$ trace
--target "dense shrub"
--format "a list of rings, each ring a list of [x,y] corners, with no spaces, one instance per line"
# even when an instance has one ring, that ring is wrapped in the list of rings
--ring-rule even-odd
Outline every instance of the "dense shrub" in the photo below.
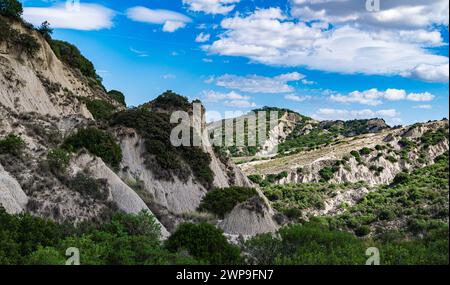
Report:
[[[91,224],[84,226],[75,227],[65,224],[59,224],[26,214],[14,215],[8,215],[0,206],[0,265],[10,264],[15,265],[19,264],[42,265],[64,265],[66,258],[66,248],[75,247],[80,250],[80,264],[85,265],[145,265],[158,264],[162,265],[169,264],[198,264],[203,263],[181,252],[170,252],[161,245],[160,238],[160,228],[153,216],[146,212],[142,212],[137,215],[119,213],[113,216],[111,220],[101,225]]]
[[[47,155],[47,162],[50,169],[53,173],[58,174],[63,174],[65,173],[70,162],[70,153],[65,150],[66,149],[56,148],[58,149],[51,150]]]
[[[232,265],[241,263],[240,251],[239,248],[228,243],[226,238],[223,234],[223,232],[212,225],[204,223],[198,224],[185,223],[180,225],[174,233],[168,239],[165,244],[168,249],[173,252],[185,250],[196,259],[203,260],[213,265]]]
[[[265,234],[254,237],[246,241],[243,250],[246,255],[248,264],[265,265],[271,265],[275,264],[282,265],[340,265],[344,264],[359,265],[364,265],[368,257],[365,254],[368,247],[377,247],[380,251],[380,265],[402,265],[437,264],[448,265],[449,260],[448,251],[448,225],[432,231],[423,238],[408,240],[396,240],[386,239],[380,240],[360,239],[349,233],[331,229],[326,224],[322,225],[318,220],[301,225],[294,225],[280,229],[277,235]],[[365,227],[362,233],[368,232]]]
[[[365,147],[363,148],[359,151],[360,155],[368,155],[373,151],[369,148]]]
[[[160,109],[168,111],[174,110],[183,111],[187,111],[191,109],[191,105],[186,97],[177,94],[170,90],[168,90],[151,102],[151,107]]]
[[[435,131],[431,130],[426,132],[420,139],[423,145],[426,147],[435,145],[444,140],[449,138],[449,135],[448,128],[439,128],[439,129]]]
[[[201,202],[199,209],[201,211],[207,211],[215,214],[222,218],[228,213],[239,203],[244,202],[253,197],[258,195],[255,189],[235,186],[234,187],[224,188],[217,188],[212,190],[207,193]]]
[[[319,174],[324,181],[328,181],[332,179],[334,175],[335,171],[336,172],[335,168],[331,167],[323,167],[319,172]]]
[[[21,16],[23,12],[23,8],[21,3],[19,1],[15,0],[0,0],[0,15],[13,18],[20,19]]]
[[[103,100],[97,99],[95,100],[90,100],[86,102],[86,107],[96,120],[103,119],[109,119],[116,110],[116,108],[111,104]]]
[[[65,139],[63,146],[63,148],[72,151],[76,151],[82,148],[86,149],[91,153],[101,158],[106,163],[114,167],[118,167],[122,159],[122,152],[120,147],[112,135],[106,132],[100,130],[96,128],[91,127],[78,130],[78,132],[72,135]]]
[[[108,90],[108,95],[112,98],[117,102],[123,105],[124,106],[126,106],[126,103],[124,94],[122,92],[115,90],[110,90],[109,92]]]
[[[22,138],[18,136],[13,134],[9,134],[8,136],[3,139],[0,139],[0,154],[7,154],[16,155],[20,154],[20,153],[25,146],[25,143]]]

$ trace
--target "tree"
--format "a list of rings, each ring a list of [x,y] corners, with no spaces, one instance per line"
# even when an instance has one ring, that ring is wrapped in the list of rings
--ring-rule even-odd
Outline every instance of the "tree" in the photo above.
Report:
[[[44,21],[38,29],[38,30],[46,40],[48,42],[52,41],[51,40],[51,36],[53,32],[53,30],[50,26],[50,23],[48,21]]]
[[[13,18],[20,18],[23,12],[23,8],[21,3],[16,0],[0,0],[0,15]]]

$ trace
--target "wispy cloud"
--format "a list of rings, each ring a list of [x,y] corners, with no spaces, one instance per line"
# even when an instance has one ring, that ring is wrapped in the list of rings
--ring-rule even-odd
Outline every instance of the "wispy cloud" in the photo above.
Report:
[[[34,25],[39,25],[45,21],[50,23],[52,28],[70,29],[79,30],[94,30],[107,29],[113,27],[113,19],[116,14],[113,10],[101,5],[95,4],[80,3],[76,8],[72,8],[63,4],[59,4],[49,7],[24,7],[23,18]]]
[[[128,48],[131,49],[129,50],[138,56],[141,57],[147,57],[149,56],[147,52],[145,51],[138,50],[132,47]]]
[[[287,100],[297,102],[303,102],[312,98],[311,96],[300,96],[292,94],[289,94],[284,96],[284,98]]]
[[[192,20],[188,17],[180,13],[168,10],[155,9],[151,9],[141,6],[133,7],[127,10],[126,13],[127,17],[133,21],[146,23],[163,25],[162,30],[166,32],[174,32],[179,29],[185,27],[188,22],[189,24]]]

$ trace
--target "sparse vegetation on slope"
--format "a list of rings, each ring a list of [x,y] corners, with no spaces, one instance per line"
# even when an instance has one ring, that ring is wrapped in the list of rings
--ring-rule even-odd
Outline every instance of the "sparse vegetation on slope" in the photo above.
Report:
[[[251,188],[240,187],[234,186],[236,187],[222,188],[217,188],[211,191],[209,191],[203,199],[199,207],[199,211],[205,211],[213,213],[222,218],[234,208],[238,204],[246,201],[249,199],[258,195],[255,189]]]
[[[91,153],[101,158],[106,163],[114,167],[118,167],[122,159],[122,152],[120,147],[117,143],[114,137],[110,134],[106,132],[93,127],[79,129],[78,132],[72,135],[65,139],[63,146],[63,148],[72,151],[77,151],[83,148],[87,149]]]
[[[170,180],[174,174],[181,179],[186,180],[192,172],[197,180],[205,186],[209,188],[213,181],[214,177],[209,165],[212,158],[199,147],[195,146],[188,147],[186,146],[174,147],[170,141],[170,137],[171,131],[175,125],[170,123],[170,116],[165,112],[159,112],[155,110],[151,110],[147,107],[140,107],[116,113],[111,120],[112,126],[123,126],[135,129],[145,139],[145,148],[147,152],[146,163],[147,167],[152,170],[158,179]],[[181,108],[187,108],[185,99],[166,94],[152,102],[145,105],[160,109],[174,102]],[[191,143],[196,133],[191,127]]]

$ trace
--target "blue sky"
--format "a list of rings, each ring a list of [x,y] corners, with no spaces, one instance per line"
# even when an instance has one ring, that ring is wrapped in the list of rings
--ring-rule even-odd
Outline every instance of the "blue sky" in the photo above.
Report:
[[[138,105],[149,101],[169,88],[192,99],[200,98],[208,109],[223,113],[227,110],[244,112],[263,105],[285,107],[319,119],[342,119],[382,117],[392,125],[405,124],[447,117],[449,112],[448,67],[448,0],[380,0],[380,11],[368,11],[363,0],[330,0],[326,1],[296,0],[265,1],[259,0],[180,0],[80,1],[79,5],[66,5],[65,1],[23,0],[25,19],[35,24],[48,20],[55,29],[53,37],[73,43],[94,63],[107,88],[124,91],[128,105]]]

